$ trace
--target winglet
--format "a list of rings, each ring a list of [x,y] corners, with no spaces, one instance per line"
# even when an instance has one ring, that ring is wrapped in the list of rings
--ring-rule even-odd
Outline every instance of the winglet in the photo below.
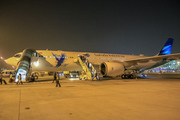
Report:
[[[167,55],[171,54],[172,44],[173,46],[173,41],[174,39],[173,38],[169,38],[161,50],[157,55],[159,56],[160,55]]]

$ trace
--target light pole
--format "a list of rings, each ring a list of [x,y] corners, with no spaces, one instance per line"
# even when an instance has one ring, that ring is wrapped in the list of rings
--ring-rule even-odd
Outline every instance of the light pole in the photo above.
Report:
[[[179,73],[179,64],[180,62],[178,60],[177,63],[178,64],[177,67]]]
[[[5,62],[3,58],[4,57],[0,57],[2,59],[3,63],[3,70],[4,68],[4,62]]]

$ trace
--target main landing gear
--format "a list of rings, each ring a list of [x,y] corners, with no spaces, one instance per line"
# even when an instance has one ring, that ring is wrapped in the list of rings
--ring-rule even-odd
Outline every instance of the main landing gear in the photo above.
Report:
[[[132,74],[122,74],[121,77],[123,79],[134,79],[136,77]]]

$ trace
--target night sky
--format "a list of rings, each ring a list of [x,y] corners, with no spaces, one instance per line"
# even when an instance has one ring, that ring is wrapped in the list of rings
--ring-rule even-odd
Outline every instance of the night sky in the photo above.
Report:
[[[141,54],[148,55],[156,55],[160,50],[167,40],[169,38],[174,38],[174,43],[172,53],[180,53],[180,0],[47,0],[11,0],[0,0],[0,56],[6,58],[10,57],[16,53],[21,51],[26,48],[31,48],[40,50],[42,49],[71,51],[88,52],[112,53],[125,54],[133,54],[137,55]]]

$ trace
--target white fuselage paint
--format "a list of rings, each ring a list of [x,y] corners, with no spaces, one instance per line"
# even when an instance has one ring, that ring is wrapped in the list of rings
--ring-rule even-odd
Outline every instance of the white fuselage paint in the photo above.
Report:
[[[101,63],[106,62],[118,62],[120,63],[126,60],[133,59],[141,58],[145,56],[130,55],[118,54],[100,53],[79,52],[60,51],[42,50],[36,50],[36,52],[37,52],[43,56],[43,58],[38,58],[39,60],[39,65],[37,66],[36,67],[33,63],[32,66],[32,70],[37,71],[81,71],[82,69],[82,67],[78,64],[75,62],[74,62],[78,55],[82,55],[87,54],[89,55],[88,59],[90,63],[97,65],[101,65]],[[135,65],[131,66],[129,66],[125,64],[123,65],[127,68],[125,69],[145,69],[151,67],[157,63],[157,61],[152,61],[144,63],[139,63]],[[60,58],[61,54],[65,54],[65,59],[61,66],[57,67],[56,68],[57,62],[57,61],[53,54],[60,57],[58,58]],[[6,62],[11,65],[16,67],[18,62],[20,58],[14,57],[12,57],[8,59],[7,58]],[[51,64],[49,64],[45,63],[45,61],[49,63]],[[23,54],[21,53],[16,53],[19,54]]]

